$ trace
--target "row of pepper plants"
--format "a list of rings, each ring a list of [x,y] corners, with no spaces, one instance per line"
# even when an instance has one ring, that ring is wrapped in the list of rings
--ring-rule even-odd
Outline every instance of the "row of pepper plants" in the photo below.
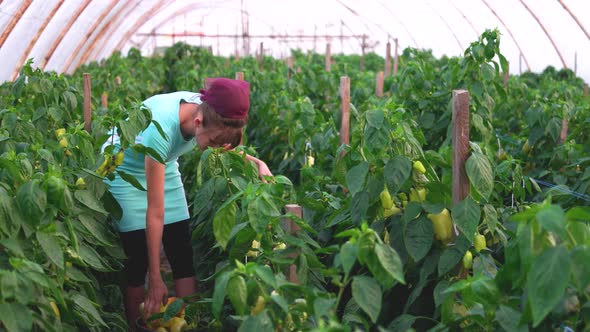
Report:
[[[294,51],[295,65],[291,70],[281,61],[266,57],[262,72],[254,58],[228,59],[211,55],[203,49],[177,44],[160,57],[144,57],[134,49],[125,57],[119,55],[82,67],[72,77],[25,68],[17,81],[0,87],[2,187],[0,235],[2,326],[9,330],[125,330],[118,280],[123,256],[115,233],[110,229],[110,216],[120,213],[101,180],[116,171],[116,166],[100,174],[96,170],[112,157],[112,148],[100,153],[108,129],[117,124],[128,141],[151,121],[149,114],[137,104],[154,93],[198,89],[206,77],[231,77],[240,70],[251,84],[251,112],[244,149],[266,161],[277,176],[265,183],[257,179],[255,169],[237,154],[209,150],[184,156],[181,166],[192,215],[195,268],[201,283],[200,299],[186,306],[186,320],[194,326],[230,330],[404,331],[409,330],[543,330],[566,325],[578,331],[587,325],[589,273],[584,266],[588,253],[590,213],[583,195],[572,196],[569,192],[587,193],[589,179],[587,122],[589,103],[582,95],[580,80],[567,70],[512,76],[505,87],[499,71],[507,66],[500,52],[498,32],[488,30],[458,58],[435,59],[430,52],[406,49],[400,57],[400,75],[385,78],[386,98],[374,98],[375,71],[383,67],[384,59],[371,54],[364,63],[368,71],[359,71],[358,57],[336,56],[331,72],[324,71],[322,55]],[[467,165],[472,194],[456,205],[451,201],[451,91],[459,87],[469,90],[471,97],[471,152]],[[351,76],[351,145],[339,146],[339,76]],[[93,80],[93,105],[100,105],[101,94],[108,93],[108,108],[95,107],[91,135],[81,129],[82,72],[90,72]],[[302,229],[298,234],[286,234],[280,220],[292,218]],[[290,202],[303,206],[303,218],[285,214],[283,207]],[[563,117],[569,121],[570,134],[564,143],[558,143]],[[288,282],[285,270],[295,263],[299,283]],[[183,304],[181,299],[163,314],[165,320],[174,316]],[[452,240],[448,227],[451,217],[462,235]],[[149,154],[143,147],[129,144],[125,147]],[[538,185],[544,182],[558,185],[546,190]]]

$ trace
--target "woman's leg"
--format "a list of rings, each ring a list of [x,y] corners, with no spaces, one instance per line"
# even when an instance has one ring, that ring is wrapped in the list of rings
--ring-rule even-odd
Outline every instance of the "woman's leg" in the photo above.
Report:
[[[181,297],[192,295],[196,293],[196,282],[193,264],[193,252],[191,243],[191,239],[189,227],[189,220],[168,224],[164,226],[163,239],[164,249],[168,260],[171,266],[175,283],[175,288],[176,296]]]
[[[119,233],[124,251],[127,257],[125,264],[126,283],[125,288],[125,311],[128,324],[131,331],[135,331],[136,323],[139,316],[139,305],[144,301],[145,287],[145,277],[147,273],[148,265],[145,230],[136,230],[138,231],[125,232]]]

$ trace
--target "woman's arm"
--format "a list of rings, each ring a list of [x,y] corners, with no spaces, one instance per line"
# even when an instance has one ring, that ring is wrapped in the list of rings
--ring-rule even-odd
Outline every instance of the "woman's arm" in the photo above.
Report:
[[[167,289],[162,279],[160,271],[160,251],[162,238],[164,219],[164,187],[165,165],[153,160],[150,156],[145,156],[145,165],[147,188],[147,196],[148,204],[146,218],[146,235],[148,259],[148,271],[149,275],[148,282],[148,291],[144,305],[145,318],[149,317],[151,314],[159,312],[161,305],[167,296]]]
[[[273,175],[267,165],[261,160],[257,158],[250,155],[246,154],[246,159],[247,159],[253,162],[257,165],[259,176],[262,180],[264,180],[264,176],[273,176]]]
[[[258,169],[259,177],[264,181],[264,177],[267,176],[273,176],[272,172],[270,170],[266,164],[266,163],[259,159],[246,153],[245,151],[236,151],[240,154],[245,154],[246,159],[255,163]],[[224,144],[222,146],[225,152],[226,151],[235,151],[235,148],[231,148],[230,144]]]

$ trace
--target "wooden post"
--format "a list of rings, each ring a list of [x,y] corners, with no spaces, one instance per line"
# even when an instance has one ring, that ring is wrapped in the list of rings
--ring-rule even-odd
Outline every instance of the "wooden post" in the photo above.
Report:
[[[104,92],[101,96],[101,105],[103,109],[106,109],[108,106],[108,95],[105,93]]]
[[[383,71],[379,71],[377,74],[376,83],[376,96],[380,98],[383,97],[383,91],[384,77],[384,73]]]
[[[504,72],[504,88],[507,88],[507,86],[509,78],[509,64],[508,62],[506,72]]]
[[[236,72],[235,79],[238,80],[244,80],[244,73],[242,72]]]
[[[588,95],[589,87],[588,83],[584,83],[584,96],[587,97]]]
[[[465,164],[469,154],[469,92],[465,90],[453,90],[452,105],[452,147],[453,151],[452,166],[452,196],[453,204],[456,204],[466,198],[469,193],[469,181],[466,173]]]
[[[466,173],[466,169],[465,165],[469,154],[469,92],[465,90],[453,90],[452,95],[452,200],[454,205],[465,199],[469,194],[469,181]],[[458,273],[458,279],[465,279],[468,275],[468,269],[465,269],[459,261],[455,269]],[[455,223],[453,226],[453,239],[459,235],[459,231]]]
[[[361,72],[365,70],[365,55],[367,43],[366,42],[366,35],[363,35],[362,39],[361,50],[362,52],[360,62],[360,70]]]
[[[84,127],[87,132],[91,134],[91,77],[89,73],[83,73],[83,95],[84,99],[83,103],[84,119]]]
[[[385,68],[385,74],[386,76],[390,76],[391,74],[391,43],[388,41],[386,45],[386,49]]]
[[[259,62],[260,70],[263,71],[264,55],[263,42],[260,43],[259,54]]]
[[[395,46],[394,44],[395,49],[394,50],[394,62],[393,71],[393,75],[397,75],[398,69],[399,60],[398,57],[398,40],[396,37],[394,40]]]
[[[332,71],[331,70],[331,45],[332,44],[328,43],[326,45],[325,65],[325,70],[328,72]]]
[[[350,78],[346,76],[342,76],[340,80],[341,117],[340,142],[340,144],[349,144],[350,142],[349,130],[350,126]]]
[[[287,60],[288,72],[288,78],[290,79],[292,77],[292,73],[294,62],[294,60],[292,56],[289,56]]]
[[[286,219],[282,221],[283,228],[287,234],[294,236],[302,229],[292,220]],[[299,283],[299,279],[297,275],[297,266],[294,264],[290,264],[288,268],[287,278],[290,282],[298,284]],[[285,209],[286,213],[291,213],[299,218],[302,218],[302,207],[298,205],[294,204],[286,204]],[[293,257],[295,257],[299,254],[295,253],[294,252]]]
[[[562,120],[562,128],[559,139],[558,144],[560,144],[564,143],[567,137],[568,127],[568,121],[566,116],[564,114],[564,118]]]

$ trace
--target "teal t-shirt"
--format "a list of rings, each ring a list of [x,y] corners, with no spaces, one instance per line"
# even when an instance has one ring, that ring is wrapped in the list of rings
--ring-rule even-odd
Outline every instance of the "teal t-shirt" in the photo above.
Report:
[[[153,123],[136,137],[135,142],[154,149],[165,161],[164,225],[189,219],[188,207],[177,161],[179,156],[192,150],[197,145],[194,139],[185,140],[180,130],[179,107],[181,101],[198,104],[201,102],[199,93],[182,91],[166,94],[155,95],[142,103],[151,110],[153,120],[159,124],[168,139],[164,139]],[[122,208],[122,219],[114,221],[118,232],[127,232],[146,228],[147,192],[137,189],[117,175],[113,181],[106,180],[109,189]],[[143,187],[147,189],[145,170],[145,155],[126,148],[124,162],[117,169],[135,177]],[[112,138],[117,151],[121,145],[115,130]]]

